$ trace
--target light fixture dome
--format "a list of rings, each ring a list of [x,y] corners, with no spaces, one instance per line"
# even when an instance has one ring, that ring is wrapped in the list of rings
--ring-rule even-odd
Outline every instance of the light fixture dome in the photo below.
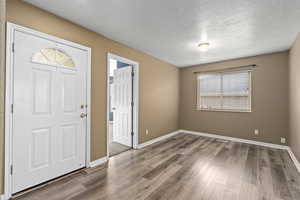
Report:
[[[200,50],[201,51],[205,52],[209,50],[208,49],[210,45],[210,43],[206,42],[198,44],[198,46]]]

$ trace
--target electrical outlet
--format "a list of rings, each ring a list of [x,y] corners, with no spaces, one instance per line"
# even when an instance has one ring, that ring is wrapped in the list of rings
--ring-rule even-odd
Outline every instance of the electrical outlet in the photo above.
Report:
[[[146,129],[146,135],[150,134],[149,133],[148,129]]]
[[[281,143],[284,144],[286,143],[286,138],[282,137],[281,138]]]
[[[259,130],[257,129],[255,129],[254,132],[255,135],[259,135]]]

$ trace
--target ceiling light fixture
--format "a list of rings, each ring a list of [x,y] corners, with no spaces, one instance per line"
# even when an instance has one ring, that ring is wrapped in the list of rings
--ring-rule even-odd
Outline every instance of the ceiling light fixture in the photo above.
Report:
[[[209,45],[210,47],[210,43],[206,42],[204,43],[202,43],[198,44],[198,46],[200,50],[201,51],[205,52],[208,51]]]

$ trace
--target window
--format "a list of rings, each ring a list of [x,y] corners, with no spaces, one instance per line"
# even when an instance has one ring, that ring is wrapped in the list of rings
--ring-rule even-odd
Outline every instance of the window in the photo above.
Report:
[[[197,108],[200,110],[226,111],[249,112],[251,111],[251,71],[241,71],[237,72],[225,72],[221,73],[201,74],[197,77]]]
[[[32,58],[32,62],[43,64],[59,66],[68,67],[75,67],[75,64],[71,57],[64,52],[60,50],[52,48],[45,48],[34,54]]]

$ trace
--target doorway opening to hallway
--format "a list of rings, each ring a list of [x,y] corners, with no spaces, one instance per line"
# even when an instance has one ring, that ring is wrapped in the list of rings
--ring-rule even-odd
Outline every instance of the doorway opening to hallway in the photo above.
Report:
[[[137,98],[138,92],[137,88],[138,68],[138,63],[112,54],[108,54],[107,85],[108,83],[107,94],[107,153],[109,157],[117,155],[121,153],[137,147],[137,107]]]

